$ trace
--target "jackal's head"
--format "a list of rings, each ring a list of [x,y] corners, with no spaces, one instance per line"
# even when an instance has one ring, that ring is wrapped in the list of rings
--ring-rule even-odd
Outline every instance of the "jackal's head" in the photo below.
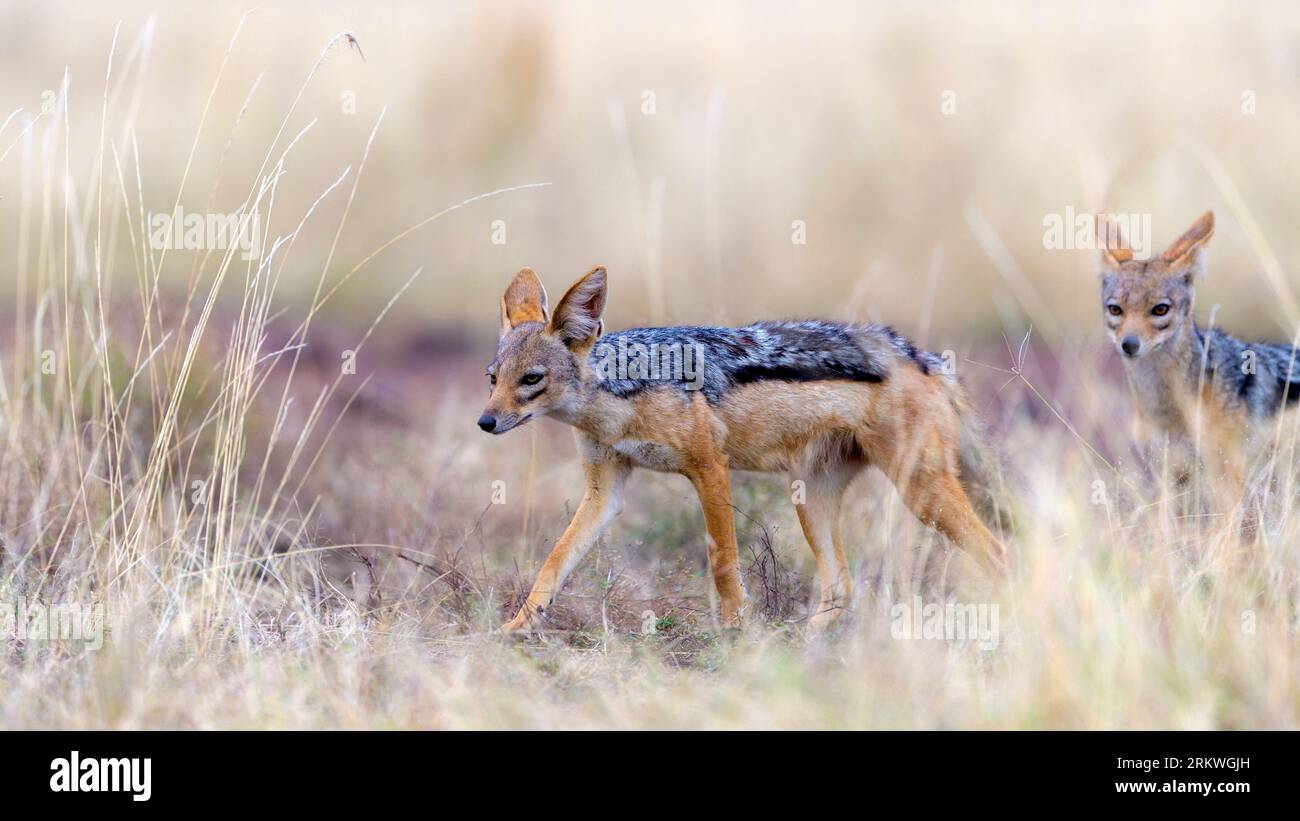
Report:
[[[485,431],[499,435],[537,417],[556,411],[574,409],[581,401],[584,374],[591,373],[582,366],[593,344],[603,331],[602,317],[607,293],[605,267],[596,267],[571,286],[552,313],[549,309],[546,292],[538,276],[528,267],[518,271],[501,300],[501,333],[496,357],[487,369],[491,396],[477,424]]]
[[[1150,260],[1136,260],[1115,224],[1103,218],[1098,219],[1096,228],[1099,247],[1103,317],[1112,340],[1125,357],[1135,359],[1157,350],[1192,328],[1196,278],[1204,271],[1206,246],[1214,231],[1213,212],[1206,212],[1160,256]]]

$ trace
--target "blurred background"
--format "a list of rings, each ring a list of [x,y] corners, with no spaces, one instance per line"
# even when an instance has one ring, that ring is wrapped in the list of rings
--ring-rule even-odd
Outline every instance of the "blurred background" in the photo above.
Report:
[[[0,598],[107,599],[128,620],[97,655],[50,656],[0,641],[0,655],[24,666],[0,688],[0,727],[371,726],[1300,727],[1300,656],[1296,650],[1298,484],[1287,479],[1281,523],[1248,551],[1212,515],[1183,515],[1135,457],[1128,390],[1102,326],[1094,251],[1047,247],[1045,223],[1099,211],[1148,217],[1156,254],[1209,208],[1218,218],[1197,314],[1246,338],[1292,338],[1297,326],[1300,7],[1293,3],[261,2],[151,3],[5,0],[0,12],[0,540]],[[539,271],[553,298],[596,263],[611,273],[607,327],[803,317],[886,321],[933,351],[951,351],[1002,451],[1025,476],[1031,508],[1013,542],[1021,579],[1005,596],[906,512],[882,476],[867,475],[842,515],[858,595],[849,642],[807,655],[800,637],[817,578],[782,477],[735,476],[732,499],[760,650],[716,640],[701,511],[684,477],[644,472],[609,538],[589,553],[547,615],[562,643],[516,653],[488,635],[515,612],[583,493],[571,432],[551,421],[496,439],[477,430],[504,286],[522,265]],[[894,640],[890,613],[912,598],[1006,603],[1002,651]],[[270,264],[226,258],[220,250],[152,248],[150,214],[234,214],[254,199]]]
[[[6,2],[7,46],[0,55],[0,118],[22,108],[0,135],[0,288],[13,292],[22,191],[60,184],[41,175],[43,150],[62,168],[60,141],[42,137],[49,118],[22,132],[69,75],[69,177],[80,187],[94,180],[108,56],[119,21],[104,191],[121,202],[114,147],[135,209],[137,181],[146,211],[169,213],[176,198],[187,211],[233,211],[245,198],[283,123],[275,154],[312,121],[288,159],[268,227],[273,235],[291,231],[314,200],[348,165],[355,171],[381,111],[385,111],[325,280],[328,285],[401,231],[466,198],[522,183],[550,183],[473,203],[407,235],[364,266],[323,309],[333,324],[366,326],[417,267],[425,271],[394,308],[395,328],[433,328],[491,350],[499,293],[515,270],[529,264],[556,293],[597,262],[613,274],[609,325],[743,321],[779,315],[886,320],[939,350],[1033,324],[1045,338],[1101,337],[1091,253],[1043,248],[1044,217],[1101,210],[1150,214],[1157,252],[1209,207],[1220,215],[1201,306],[1223,302],[1218,321],[1241,330],[1289,336],[1296,253],[1294,178],[1300,151],[1300,8],[1288,3],[879,3],[265,3],[249,16],[232,44],[247,4],[64,3]],[[277,300],[300,305],[315,291],[345,204],[350,177],[307,223],[282,275]],[[119,234],[106,248],[108,275],[133,276],[129,242]],[[331,37],[346,30],[357,38],[331,47],[287,122],[284,117]],[[159,279],[183,294],[190,266],[178,259]]]

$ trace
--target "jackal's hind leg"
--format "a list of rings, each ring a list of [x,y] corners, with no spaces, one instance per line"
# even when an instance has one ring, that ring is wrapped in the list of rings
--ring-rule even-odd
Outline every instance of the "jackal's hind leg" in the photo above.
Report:
[[[796,503],[796,511],[806,539],[814,555],[818,569],[820,593],[819,603],[809,622],[809,629],[813,634],[822,632],[842,616],[852,603],[852,580],[842,543],[839,522],[843,494],[856,473],[856,466],[836,465],[821,470],[816,474],[806,479],[806,499]]]

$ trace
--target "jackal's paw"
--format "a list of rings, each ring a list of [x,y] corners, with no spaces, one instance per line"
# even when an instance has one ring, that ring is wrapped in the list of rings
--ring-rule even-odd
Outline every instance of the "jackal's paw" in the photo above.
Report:
[[[500,626],[497,631],[500,635],[513,636],[524,636],[536,630],[537,622],[541,614],[540,610],[536,611],[526,603],[519,611],[516,616]]]
[[[818,611],[809,620],[807,627],[806,634],[809,639],[814,639],[826,636],[833,633],[838,632],[837,627],[842,628],[842,617],[845,611],[845,606],[827,603],[823,603]]]
[[[747,598],[741,598],[734,602],[723,601],[719,612],[719,625],[725,630],[730,630],[742,632],[748,627],[749,621],[748,603]]]
[[[525,636],[532,631],[532,624],[527,620],[517,616],[501,625],[496,631],[499,635],[514,637],[520,637]]]

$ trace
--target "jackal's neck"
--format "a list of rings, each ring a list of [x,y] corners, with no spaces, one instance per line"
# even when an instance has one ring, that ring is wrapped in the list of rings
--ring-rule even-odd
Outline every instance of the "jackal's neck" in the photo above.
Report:
[[[1179,335],[1158,349],[1136,360],[1125,360],[1126,372],[1140,404],[1148,416],[1161,417],[1173,414],[1175,408],[1180,407],[1186,397],[1198,390],[1204,353],[1203,336],[1193,320],[1184,325]]]
[[[549,416],[590,435],[599,441],[606,441],[617,437],[629,408],[627,400],[619,399],[600,389],[590,368],[582,368],[580,372],[578,381],[564,402],[552,409]]]

